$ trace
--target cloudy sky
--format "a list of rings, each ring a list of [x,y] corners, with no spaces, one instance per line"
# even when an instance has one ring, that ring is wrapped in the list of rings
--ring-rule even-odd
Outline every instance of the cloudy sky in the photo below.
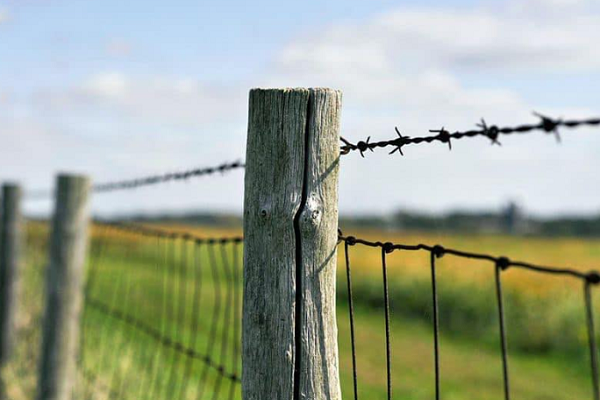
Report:
[[[600,115],[600,4],[593,0],[530,0],[474,1],[306,0],[294,2],[276,0],[230,1],[150,1],[0,0],[0,180],[18,180],[28,189],[48,188],[56,171],[84,172],[99,182],[244,159],[248,89],[255,87],[325,86],[344,91],[342,135],[353,141],[370,136],[377,141],[395,136],[394,125],[409,136],[426,135],[429,128],[469,129],[484,116],[489,123],[508,125],[535,121],[532,110],[560,117],[583,117]],[[355,153],[342,159],[339,203],[342,212],[388,212],[401,208],[442,211],[459,207],[471,209],[497,208],[512,198],[534,214],[600,212],[600,130],[565,131],[560,146],[552,137],[541,133],[504,139],[502,148],[478,139],[456,142],[451,153],[443,144],[405,148],[405,157],[387,156],[383,150],[362,159]],[[244,173],[239,170],[228,175],[119,194],[98,195],[93,201],[96,212],[125,213],[136,209],[147,212],[199,209],[241,211]],[[29,201],[27,210],[38,211],[49,205]]]

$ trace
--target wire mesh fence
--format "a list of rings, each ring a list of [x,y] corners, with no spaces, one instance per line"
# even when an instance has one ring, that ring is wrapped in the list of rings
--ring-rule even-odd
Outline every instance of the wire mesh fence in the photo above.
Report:
[[[440,331],[437,268],[438,260],[447,255],[459,258],[481,261],[492,265],[494,269],[493,276],[497,308],[500,357],[502,365],[503,393],[506,400],[511,399],[511,393],[508,350],[508,340],[502,284],[502,274],[509,269],[521,269],[540,274],[552,275],[565,279],[575,279],[581,282],[582,288],[581,314],[585,315],[586,343],[588,347],[589,373],[593,391],[592,398],[597,400],[600,395],[599,389],[597,341],[594,319],[594,307],[592,303],[592,287],[600,284],[600,275],[596,271],[586,272],[572,268],[558,268],[511,260],[505,256],[498,257],[487,254],[477,253],[447,248],[440,245],[415,244],[410,245],[368,240],[344,235],[340,232],[339,239],[344,249],[344,262],[346,270],[346,282],[351,341],[353,397],[359,399],[356,336],[354,309],[355,300],[353,293],[352,273],[350,247],[361,246],[379,249],[380,253],[380,262],[382,274],[382,282],[381,297],[383,301],[383,315],[385,323],[386,387],[387,398],[392,399],[393,390],[392,355],[391,349],[392,337],[390,333],[391,318],[390,309],[390,290],[388,282],[388,256],[395,251],[406,252],[424,252],[429,253],[431,292],[431,320],[433,331],[433,361],[435,398],[440,400],[442,392],[440,384],[440,345],[439,341]],[[577,326],[572,326],[573,331],[577,331]]]
[[[140,398],[215,399],[235,399],[240,397],[241,285],[240,238],[203,238],[184,233],[170,232],[139,226],[98,223],[94,226],[95,239],[91,253],[89,274],[85,297],[85,308],[80,363],[83,380],[82,391],[84,398],[101,398],[136,399]]]

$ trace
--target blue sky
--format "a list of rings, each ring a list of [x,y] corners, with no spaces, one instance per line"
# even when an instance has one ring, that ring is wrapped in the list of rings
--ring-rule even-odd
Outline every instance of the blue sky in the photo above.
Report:
[[[468,129],[483,116],[491,123],[508,124],[534,121],[531,110],[567,117],[597,116],[600,112],[600,7],[591,0],[428,1],[255,1],[203,2],[23,0],[0,1],[0,141],[0,180],[19,180],[27,189],[50,187],[56,171],[82,172],[104,181],[244,159],[248,89],[253,87],[328,86],[344,91],[342,134],[352,140],[392,137],[394,125],[410,136],[424,135],[429,128]],[[389,212],[402,207],[439,211],[460,207],[472,209],[497,208],[510,199],[518,200],[533,214],[600,212],[600,181],[595,175],[600,168],[600,132],[586,129],[564,133],[561,146],[542,134],[506,139],[502,148],[478,140],[456,143],[451,154],[442,145],[407,149],[405,158],[371,154],[364,160],[354,154],[343,158],[340,185],[341,212]],[[214,178],[127,193],[97,196],[93,209],[99,212],[159,211],[201,209],[241,211],[244,175],[238,171],[224,178]],[[29,204],[27,208],[35,212],[49,205]]]

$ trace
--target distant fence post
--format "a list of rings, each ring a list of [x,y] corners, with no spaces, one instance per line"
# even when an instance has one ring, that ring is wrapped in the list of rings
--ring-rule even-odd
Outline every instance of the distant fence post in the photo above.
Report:
[[[339,129],[341,106],[341,92],[328,89],[255,89],[250,92],[245,184],[244,219],[244,274],[242,395],[244,400],[276,399],[281,400],[336,400],[341,398],[339,378],[335,294],[338,205]]]
[[[19,277],[21,268],[22,234],[21,199],[21,189],[15,184],[5,184],[2,188],[2,204],[0,234],[0,366],[4,366],[11,356],[15,333],[15,319],[18,305]]]
[[[66,175],[60,175],[57,180],[55,213],[53,219],[52,234],[50,244],[50,256],[46,286],[46,308],[44,320],[39,382],[38,387],[38,400],[71,400],[76,374],[76,359],[78,350],[83,291],[84,267],[88,237],[88,226],[89,220],[88,199],[90,183],[86,177]]]

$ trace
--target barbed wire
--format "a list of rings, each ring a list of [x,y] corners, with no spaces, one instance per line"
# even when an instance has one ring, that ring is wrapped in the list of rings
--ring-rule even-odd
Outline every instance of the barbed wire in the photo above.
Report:
[[[440,129],[433,129],[428,132],[436,134],[434,135],[419,137],[412,137],[403,135],[396,126],[395,130],[398,137],[390,140],[371,142],[371,137],[356,143],[352,143],[344,138],[340,138],[343,143],[340,150],[342,155],[346,155],[353,151],[358,151],[363,158],[366,151],[372,151],[376,148],[393,147],[389,154],[397,153],[404,156],[403,147],[407,145],[437,142],[447,144],[450,150],[452,149],[452,140],[456,140],[481,136],[490,140],[492,145],[501,145],[499,138],[501,135],[522,134],[539,131],[554,135],[557,141],[560,142],[560,137],[559,128],[574,128],[582,126],[600,126],[600,118],[594,118],[574,120],[557,119],[533,112],[541,121],[536,124],[525,124],[513,127],[500,127],[496,125],[488,125],[483,118],[477,125],[478,129],[450,132],[443,127]]]
[[[518,268],[541,273],[573,277],[583,280],[583,285],[585,308],[585,314],[589,344],[591,376],[595,400],[600,400],[599,368],[591,291],[591,287],[600,284],[600,273],[596,271],[582,272],[572,268],[562,268],[538,265],[530,263],[512,260],[504,256],[496,256],[453,249],[437,245],[418,244],[412,245],[398,244],[390,242],[371,241],[351,236],[344,236],[343,232],[338,230],[338,243],[344,243],[344,249],[347,283],[348,287],[353,377],[354,399],[358,400],[354,313],[352,294],[351,269],[349,246],[361,245],[381,249],[381,261],[383,276],[383,291],[386,333],[387,396],[390,400],[392,396],[392,384],[390,340],[389,328],[390,324],[389,298],[386,256],[396,250],[409,251],[426,251],[430,253],[431,280],[432,286],[432,312],[433,320],[435,399],[440,400],[439,332],[438,301],[438,295],[436,271],[436,260],[446,255],[451,255],[463,258],[488,261],[495,265],[495,281],[500,337],[500,346],[503,374],[504,400],[510,400],[510,393],[507,340],[505,321],[504,301],[502,291],[501,273],[510,268]]]
[[[149,186],[175,181],[184,181],[193,178],[221,173],[222,174],[233,170],[245,168],[245,164],[239,161],[225,163],[212,167],[197,168],[174,172],[167,172],[167,173],[111,182],[97,184],[92,187],[92,192],[97,193],[103,193],[115,191],[136,189],[140,187]],[[25,197],[30,200],[44,199],[51,198],[53,191],[49,190],[41,190],[28,193]]]

